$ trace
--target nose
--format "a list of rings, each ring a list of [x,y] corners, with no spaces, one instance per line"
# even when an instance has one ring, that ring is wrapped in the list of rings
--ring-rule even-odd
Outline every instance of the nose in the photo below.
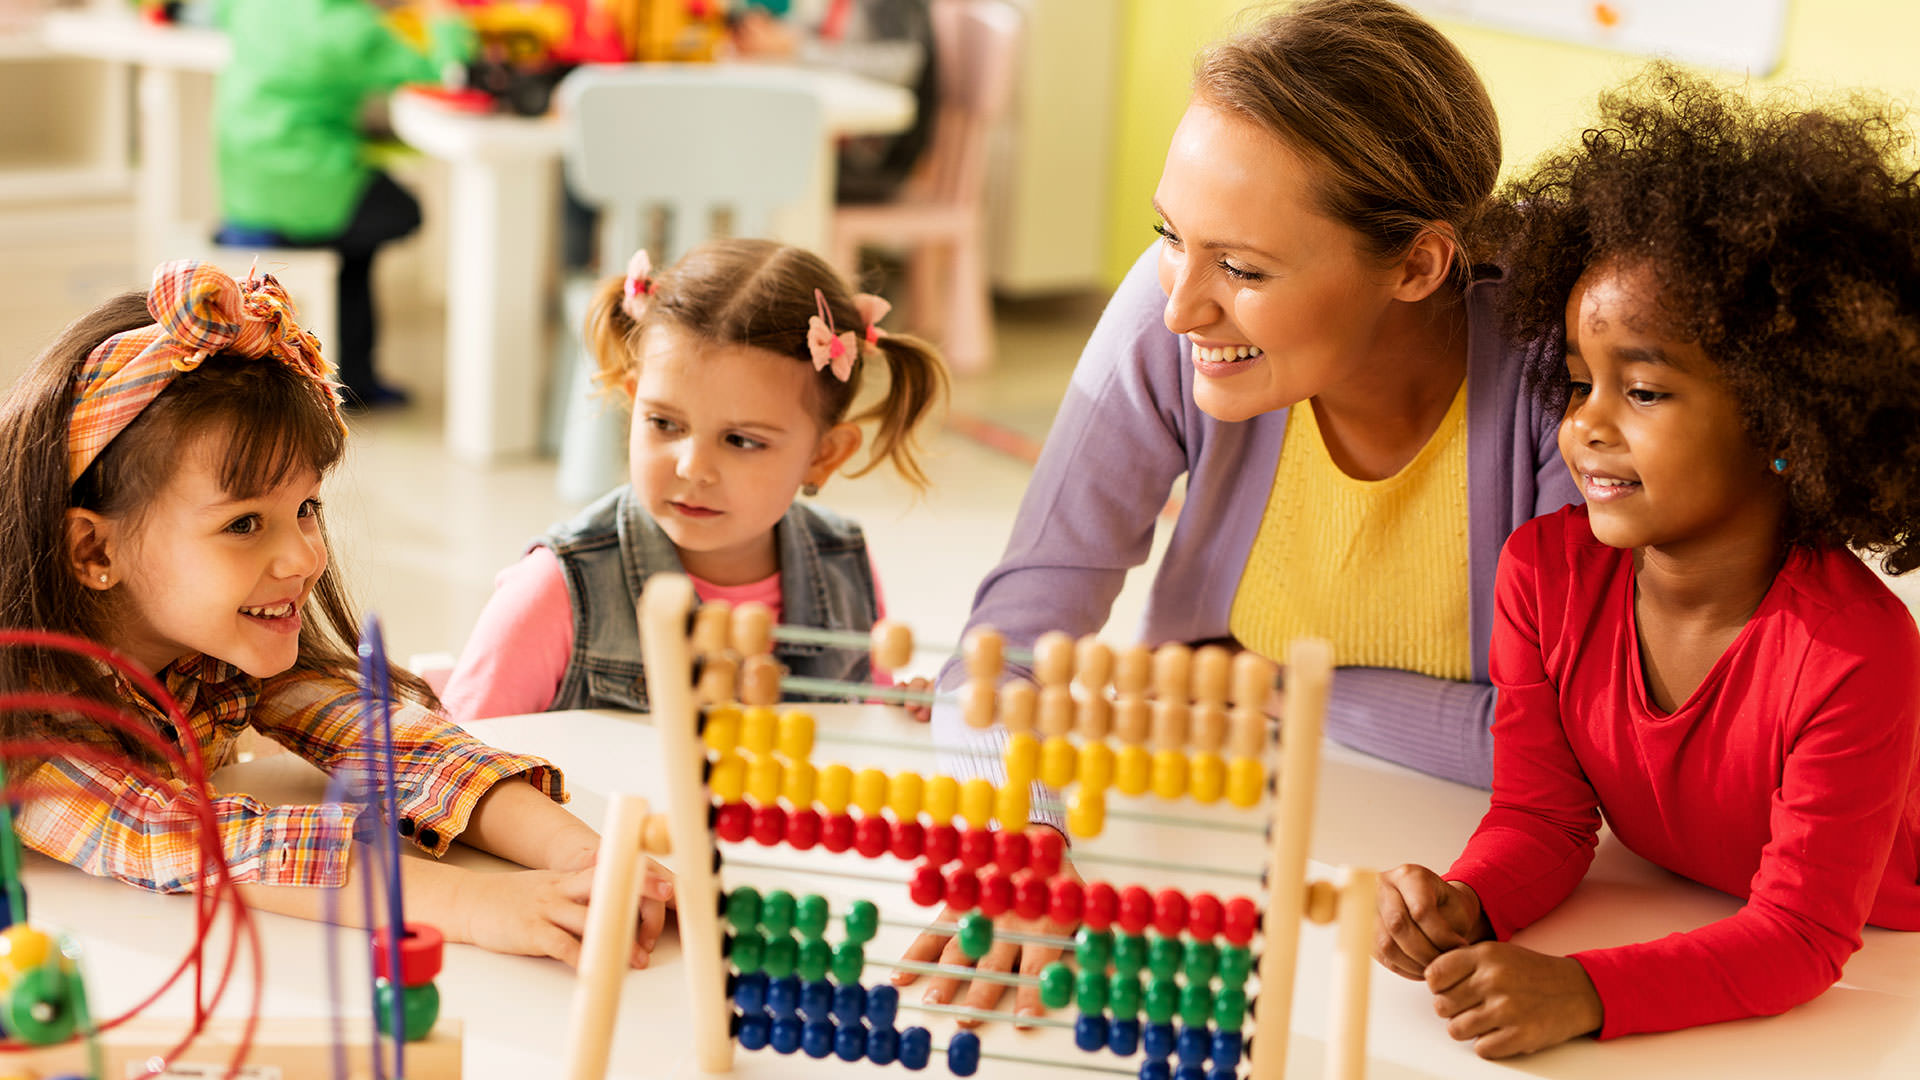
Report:
[[[1222,308],[1209,292],[1210,277],[1203,268],[1194,268],[1190,260],[1170,255],[1162,256],[1168,260],[1171,282],[1163,315],[1164,324],[1173,333],[1183,335],[1214,324],[1220,320]]]
[[[676,476],[684,482],[697,485],[710,483],[714,478],[713,451],[702,445],[698,440],[689,438],[682,442],[676,461]]]
[[[278,547],[273,568],[279,577],[304,579],[316,577],[327,563],[326,543],[318,527],[309,529],[295,529],[287,531],[286,538]]]
[[[1603,394],[1589,393],[1584,400],[1576,399],[1570,401],[1565,412],[1564,420],[1577,442],[1590,446],[1607,446],[1618,441],[1618,430],[1611,410],[1603,400]]]

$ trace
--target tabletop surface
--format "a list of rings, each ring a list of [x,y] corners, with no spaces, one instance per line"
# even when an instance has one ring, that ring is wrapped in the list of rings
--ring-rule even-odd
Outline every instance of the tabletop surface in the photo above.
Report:
[[[1783,1016],[1600,1043],[1584,1038],[1511,1063],[1485,1063],[1447,1037],[1423,987],[1374,967],[1369,1044],[1373,1078],[1600,1077],[1912,1077],[1920,1074],[1920,936],[1869,928],[1839,987]],[[1446,866],[1485,809],[1487,795],[1329,746],[1322,765],[1313,844],[1316,875],[1339,863],[1386,868],[1407,861]],[[116,1015],[153,990],[184,952],[193,920],[189,898],[149,896],[31,855],[24,875],[38,923],[74,933],[87,950],[90,992],[101,1015]],[[465,1021],[467,1078],[485,1080],[554,1075],[562,1058],[573,987],[572,970],[554,961],[492,955],[470,947],[450,947],[442,976],[443,1014]],[[1657,870],[1605,837],[1592,871],[1570,900],[1516,940],[1551,953],[1626,943],[1694,927],[1735,912],[1739,901]],[[574,812],[597,827],[609,792],[633,792],[665,805],[653,730],[643,718],[608,712],[568,712],[487,720],[471,726],[476,735],[500,746],[546,756],[567,771]],[[1265,848],[1256,830],[1211,831],[1110,820],[1106,834],[1075,846],[1086,878],[1255,895]],[[670,933],[649,968],[626,977],[610,1078],[690,1076],[684,968]],[[817,706],[821,735],[813,759],[931,772],[927,729],[882,706]],[[326,1012],[323,929],[313,923],[259,915],[265,962],[265,1011],[271,1016],[312,1016]],[[1325,1026],[1331,928],[1304,926],[1289,1074],[1317,1077]],[[889,918],[929,917],[909,902],[902,885],[868,884],[793,872],[724,870],[724,884],[821,892],[837,907],[865,895]],[[290,755],[230,767],[219,781],[275,801],[316,798],[320,775]],[[1122,1059],[1076,1051],[1066,1030],[1016,1031],[992,1024],[981,1031],[983,1050],[1116,1067]],[[905,878],[899,862],[747,845],[724,847],[739,858],[804,867],[838,866]],[[839,1074],[846,1064],[764,1051],[735,1053],[735,1074],[751,1078]],[[1115,796],[1111,805],[1258,827],[1267,814]],[[1167,876],[1101,864],[1094,857],[1115,854],[1195,864],[1201,869]],[[983,1077],[1067,1077],[1072,1072],[995,1062],[982,1065]],[[866,952],[870,959],[896,956],[913,935],[885,926]],[[951,1022],[903,1009],[898,1025],[923,1024],[943,1043]],[[177,989],[148,1014],[184,1014],[189,999]],[[505,865],[458,847],[454,857],[477,868]],[[364,971],[348,962],[349,986],[364,986]]]

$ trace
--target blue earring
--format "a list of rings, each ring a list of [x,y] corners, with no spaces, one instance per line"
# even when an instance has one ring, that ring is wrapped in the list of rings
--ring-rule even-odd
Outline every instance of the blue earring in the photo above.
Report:
[[[1788,462],[1784,457],[1779,457],[1772,460],[1772,469],[1777,474],[1783,474],[1786,470]]]

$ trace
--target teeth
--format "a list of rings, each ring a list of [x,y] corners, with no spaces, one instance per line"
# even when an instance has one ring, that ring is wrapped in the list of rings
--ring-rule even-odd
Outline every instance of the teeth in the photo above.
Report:
[[[1607,487],[1629,486],[1638,482],[1629,480],[1613,478],[1604,478],[1590,475],[1586,478],[1592,485]]]
[[[295,605],[291,602],[284,602],[280,604],[263,607],[244,607],[240,609],[242,613],[257,617],[270,618],[280,618],[289,616],[293,613]]]
[[[1256,346],[1230,346],[1214,348],[1204,347],[1196,343],[1192,343],[1192,352],[1194,360],[1212,363],[1233,362],[1255,358],[1263,355],[1263,350]]]

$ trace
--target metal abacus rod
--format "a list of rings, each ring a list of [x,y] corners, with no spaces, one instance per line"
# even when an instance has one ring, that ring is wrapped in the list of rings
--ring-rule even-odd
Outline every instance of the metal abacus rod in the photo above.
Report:
[[[959,651],[961,646],[947,644],[931,645],[912,642],[910,631],[902,624],[883,619],[870,633],[834,630],[790,624],[774,624],[770,629],[773,640],[860,650],[874,649],[877,642],[889,641],[890,634],[906,633],[906,649],[909,655],[914,652],[933,652],[950,655]],[[1004,651],[1004,656],[1013,662],[1031,664],[1035,658],[1030,650],[1010,648]]]
[[[1253,881],[1262,880],[1262,872],[1235,868],[1172,862],[1135,857],[1080,851],[1074,855],[1074,863],[1104,865],[1178,873],[1186,873]],[[750,869],[778,871],[801,874],[815,874],[906,886],[910,880],[900,876],[821,868],[799,867],[788,864],[743,859],[727,856],[728,863]],[[746,846],[747,842],[741,841],[733,847]]]

